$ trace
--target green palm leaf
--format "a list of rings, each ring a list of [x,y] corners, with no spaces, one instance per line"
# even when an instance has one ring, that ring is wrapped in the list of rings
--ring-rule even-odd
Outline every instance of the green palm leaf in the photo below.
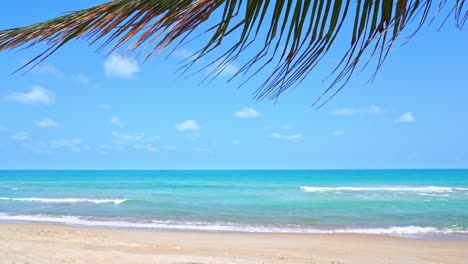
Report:
[[[98,50],[111,45],[110,53],[127,44],[129,53],[135,50],[146,51],[145,59],[155,56],[170,47],[171,51],[181,46],[205,26],[210,26],[207,30],[203,30],[206,42],[190,59],[186,66],[190,67],[201,58],[222,47],[225,51],[211,64],[215,77],[229,64],[239,60],[240,56],[248,49],[255,49],[254,55],[245,61],[233,78],[243,75],[248,80],[260,72],[266,72],[266,77],[253,96],[258,100],[267,99],[275,99],[289,88],[297,86],[309,75],[322,60],[324,55],[333,51],[338,37],[349,33],[349,48],[333,71],[331,84],[316,101],[323,105],[344,87],[355,71],[360,61],[365,60],[363,67],[367,66],[375,56],[376,66],[375,74],[379,69],[402,31],[410,24],[414,24],[413,30],[403,42],[412,37],[428,20],[430,16],[435,16],[448,5],[458,28],[462,28],[468,16],[464,6],[466,0],[440,1],[426,0],[293,0],[246,0],[182,0],[178,1],[162,0],[115,0],[30,26],[0,31],[0,51],[22,47],[28,48],[39,43],[45,43],[50,47],[21,68],[33,67],[44,60],[69,41],[78,38],[86,39],[92,44],[102,39],[102,43]],[[236,39],[227,43],[222,41],[228,37]],[[349,25],[351,30],[345,29]]]

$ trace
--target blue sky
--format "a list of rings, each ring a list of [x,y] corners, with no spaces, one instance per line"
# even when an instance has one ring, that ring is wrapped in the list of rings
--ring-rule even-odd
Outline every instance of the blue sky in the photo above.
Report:
[[[330,68],[322,67],[293,92],[280,98],[276,103],[269,101],[255,102],[252,96],[258,82],[252,82],[237,90],[237,85],[241,80],[225,83],[239,65],[233,64],[219,78],[208,84],[198,84],[208,73],[203,71],[191,78],[177,78],[178,63],[195,48],[185,47],[166,60],[161,57],[142,63],[139,59],[119,58],[118,53],[106,58],[105,53],[95,53],[96,47],[88,47],[85,41],[71,42],[30,73],[9,75],[41,50],[44,46],[18,52],[0,52],[0,169],[309,169],[386,168],[468,168],[468,104],[467,54],[468,33],[456,30],[449,22],[441,31],[437,32],[437,26],[426,27],[408,44],[394,50],[374,82],[365,86],[371,71],[361,73],[332,101],[317,111],[310,105],[327,85],[321,81]],[[96,0],[76,1],[58,1],[47,0],[28,4],[12,1],[4,2],[0,17],[0,28],[10,28],[29,24],[53,17],[64,11],[76,10],[101,2]],[[333,64],[339,58],[332,55],[325,58],[323,65]]]

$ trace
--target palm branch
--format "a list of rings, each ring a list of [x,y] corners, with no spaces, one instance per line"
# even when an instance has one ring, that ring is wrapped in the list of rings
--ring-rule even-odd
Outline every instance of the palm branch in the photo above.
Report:
[[[403,30],[410,25],[414,25],[408,35],[400,42],[405,43],[424,25],[431,22],[431,18],[436,18],[443,8],[450,8],[448,16],[443,16],[443,22],[453,15],[457,28],[462,28],[468,15],[464,8],[465,0],[354,0],[245,0],[115,0],[43,22],[24,27],[0,30],[0,51],[23,47],[27,48],[43,42],[48,48],[20,69],[31,68],[47,58],[70,40],[81,38],[93,43],[101,41],[98,51],[111,44],[110,53],[125,45],[129,53],[136,50],[145,51],[144,60],[154,56],[169,48],[170,54],[202,32],[206,43],[189,58],[185,66],[189,68],[207,54],[223,48],[207,67],[211,65],[213,75],[218,75],[228,64],[238,61],[248,48],[255,49],[254,55],[243,62],[238,71],[231,79],[242,75],[246,81],[260,72],[266,72],[266,77],[254,94],[255,100],[275,99],[289,88],[296,87],[315,69],[325,55],[336,49],[337,39],[345,37],[349,39],[349,47],[328,77],[333,76],[331,84],[316,101],[323,105],[346,85],[362,60],[363,69],[372,61],[376,65],[374,77]],[[234,41],[222,41],[230,36]]]

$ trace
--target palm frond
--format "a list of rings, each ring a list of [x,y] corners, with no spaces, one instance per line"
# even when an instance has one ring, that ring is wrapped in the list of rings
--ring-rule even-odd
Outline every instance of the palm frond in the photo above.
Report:
[[[439,0],[438,4],[433,0],[274,0],[181,0],[177,1],[163,0],[115,0],[30,26],[0,31],[0,51],[22,47],[28,48],[39,43],[45,43],[50,47],[22,67],[33,67],[48,57],[69,41],[78,38],[86,39],[92,44],[100,40],[104,40],[98,50],[112,44],[110,52],[128,44],[128,53],[137,49],[146,50],[145,59],[158,55],[164,50],[177,48],[203,24],[212,23],[204,32],[207,41],[190,60],[186,66],[190,67],[201,58],[221,47],[225,49],[215,61],[211,63],[215,76],[227,65],[239,59],[251,45],[256,47],[255,55],[245,61],[233,78],[247,74],[246,81],[262,71],[267,71],[266,77],[253,95],[257,100],[268,99],[275,99],[289,88],[296,87],[315,69],[325,55],[333,50],[339,37],[344,34],[349,34],[349,48],[331,74],[333,78],[330,85],[316,101],[321,106],[327,102],[345,86],[356,70],[359,62],[364,60],[364,68],[375,58],[376,68],[374,76],[380,68],[403,30],[410,24],[414,25],[413,29],[402,42],[409,40],[431,17],[435,18],[446,5],[451,8],[449,16],[453,16],[458,28],[462,28],[468,17],[468,13],[465,9],[465,0]],[[228,44],[222,41],[229,36],[234,37],[235,41]]]

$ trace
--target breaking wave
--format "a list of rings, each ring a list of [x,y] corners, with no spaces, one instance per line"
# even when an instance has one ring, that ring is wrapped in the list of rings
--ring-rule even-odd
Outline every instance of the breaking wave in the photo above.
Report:
[[[302,186],[301,189],[308,192],[323,192],[346,191],[383,191],[406,192],[430,193],[447,193],[459,191],[468,191],[468,188],[448,187],[425,186],[423,187],[322,187]]]
[[[433,227],[409,226],[377,228],[353,228],[325,229],[295,226],[273,226],[251,225],[245,225],[237,223],[221,222],[199,222],[165,221],[151,220],[96,218],[76,216],[31,215],[0,213],[0,221],[25,222],[34,222],[51,223],[71,225],[116,228],[133,228],[163,230],[190,230],[209,231],[232,232],[276,233],[299,233],[332,234],[372,234],[395,235],[413,235],[436,234],[468,234],[468,230],[460,228],[445,228],[441,229]]]
[[[121,204],[126,201],[128,200],[124,199],[94,199],[72,198],[16,198],[0,197],[0,200],[9,201],[21,201],[28,202],[49,203],[74,204],[75,203],[90,203],[99,204],[108,203]]]

